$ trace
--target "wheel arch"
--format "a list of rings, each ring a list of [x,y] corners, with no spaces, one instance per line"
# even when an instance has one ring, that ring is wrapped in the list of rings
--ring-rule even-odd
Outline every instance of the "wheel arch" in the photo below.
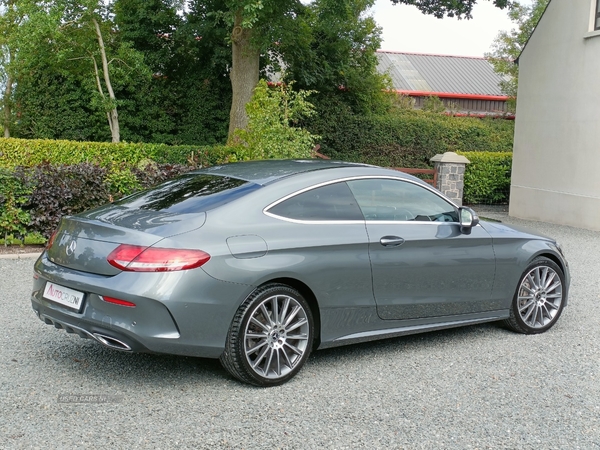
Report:
[[[283,284],[291,287],[297,290],[304,298],[308,303],[311,309],[311,312],[313,316],[315,330],[312,350],[315,350],[319,347],[321,339],[321,321],[320,308],[316,297],[312,290],[303,282],[294,278],[282,277],[280,278],[272,279],[261,284],[259,288],[269,284]]]
[[[537,258],[542,257],[544,257],[551,260],[559,266],[559,268],[563,271],[563,275],[565,272],[565,268],[562,260],[554,254],[552,253],[540,253],[535,256],[535,257],[531,259],[530,263]]]

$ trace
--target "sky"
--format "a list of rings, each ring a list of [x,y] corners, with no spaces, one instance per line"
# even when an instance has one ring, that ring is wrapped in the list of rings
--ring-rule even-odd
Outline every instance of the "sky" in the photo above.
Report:
[[[382,50],[462,56],[473,56],[482,57],[485,52],[489,52],[493,41],[500,30],[509,30],[514,27],[507,15],[507,11],[494,7],[492,2],[480,0],[473,8],[473,18],[469,20],[458,20],[454,18],[437,19],[431,16],[424,15],[413,6],[399,5],[393,5],[390,0],[377,0],[372,10],[372,14],[379,26],[383,28],[382,39]]]

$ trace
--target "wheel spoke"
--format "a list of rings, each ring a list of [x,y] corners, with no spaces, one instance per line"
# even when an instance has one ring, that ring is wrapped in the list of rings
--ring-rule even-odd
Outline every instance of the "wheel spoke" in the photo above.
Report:
[[[519,312],[523,312],[524,310],[528,308],[532,305],[534,304],[534,300],[532,298],[531,301],[530,301],[522,307],[519,308]]]
[[[282,324],[284,323],[286,319],[286,315],[290,304],[290,298],[288,297],[286,297],[284,301],[280,315],[280,321]]]
[[[526,314],[523,318],[524,321],[527,322],[536,308],[536,306],[535,302],[532,302],[530,307]]]
[[[552,282],[556,277],[557,274],[554,272],[552,272],[549,277],[545,280],[544,287],[544,288],[546,291],[551,290],[549,287]],[[560,285],[560,282],[559,283]]]
[[[309,337],[305,334],[291,335],[287,334],[287,339],[294,340],[307,340],[308,338]]]
[[[538,321],[539,323],[539,316],[540,308],[538,304],[536,302],[534,305],[534,309],[532,323],[534,327]]]
[[[548,267],[541,267],[540,270],[540,287],[542,287],[546,286],[546,282],[548,275]]]
[[[285,347],[282,347],[281,350],[285,360],[285,364],[291,369],[293,368],[293,364],[288,355],[286,351],[285,352]]]
[[[277,376],[281,376],[282,373],[281,368],[281,363],[280,352],[284,349],[277,349],[275,352],[275,365],[276,363],[275,369]]]
[[[263,360],[270,349],[267,345],[264,349],[254,362],[253,362],[252,366],[255,370],[259,365],[262,360]]]
[[[548,302],[540,307],[541,314],[542,324],[544,324],[544,317],[545,317],[550,320],[552,319],[552,316],[550,312],[546,306],[550,304]]]
[[[307,323],[307,320],[305,319],[300,319],[299,321],[294,324],[288,327],[287,330],[289,332],[294,330]]]
[[[278,301],[278,297],[276,296],[274,297],[273,297],[271,301],[273,315],[272,313],[272,320],[275,324],[279,323],[279,314]]]
[[[253,347],[246,351],[246,355],[248,356],[256,352],[266,345],[267,345],[267,341],[266,340],[259,343]]]
[[[548,293],[556,290],[558,290],[556,289],[562,286],[562,284],[559,279],[559,281],[558,281],[550,287],[546,289]]]
[[[534,290],[538,288],[539,286],[539,285],[534,279],[531,275],[530,273],[528,276],[529,282],[530,280],[531,285]],[[536,270],[536,274],[537,276],[537,272]]]
[[[273,348],[270,348],[269,351],[269,355],[266,363],[264,367],[263,372],[265,376],[268,376],[270,368],[273,358],[275,351]]]
[[[538,267],[535,271],[534,274],[534,279],[536,282],[536,287],[538,287],[542,286],[541,276],[542,276],[541,272],[541,268]]]
[[[250,320],[251,323],[260,327],[261,328],[267,333],[269,332],[269,328],[264,324],[254,317],[253,316]]]
[[[298,313],[300,311],[300,307],[298,306],[294,306],[293,310],[285,321],[284,326],[285,327],[287,328],[288,326]]]
[[[303,351],[296,347],[290,344],[286,341],[284,345],[289,348],[295,353],[300,356],[303,354]]]
[[[273,326],[274,324],[273,320],[270,313],[267,310],[264,303],[260,305],[260,309],[266,320],[268,320],[270,325]]]
[[[528,286],[522,283],[521,288],[522,289],[533,295],[535,294],[535,293],[534,289],[533,289]]]
[[[246,336],[246,338],[251,339],[265,339],[268,337],[267,333],[259,333],[261,334],[253,333],[247,333]]]

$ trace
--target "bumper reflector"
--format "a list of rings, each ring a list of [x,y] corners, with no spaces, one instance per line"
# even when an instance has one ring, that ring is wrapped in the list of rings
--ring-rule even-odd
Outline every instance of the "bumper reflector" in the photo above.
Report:
[[[121,306],[130,307],[136,307],[135,303],[119,299],[111,297],[104,296],[100,296],[100,297],[103,301]]]

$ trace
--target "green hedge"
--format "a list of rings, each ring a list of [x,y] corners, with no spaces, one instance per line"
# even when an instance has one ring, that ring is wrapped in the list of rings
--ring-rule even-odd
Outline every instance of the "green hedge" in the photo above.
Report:
[[[470,162],[466,167],[465,173],[463,202],[467,204],[483,203],[487,204],[496,203],[504,203],[508,202],[509,198],[511,178],[512,156],[512,152],[458,152],[468,158]]]
[[[105,167],[123,164],[134,166],[146,159],[150,159],[158,163],[179,164],[188,164],[192,158],[196,165],[211,165],[225,159],[231,150],[223,146],[170,146],[162,144],[122,143],[117,144],[101,142],[80,142],[74,141],[10,139],[0,138],[0,167],[7,168],[13,168],[18,166],[31,167],[47,162],[53,164],[70,165],[84,163],[96,164]]]
[[[514,126],[514,121],[499,119],[483,119],[463,117],[454,117],[422,111],[405,111],[384,115],[356,115],[345,109],[330,110],[321,108],[319,116],[312,119],[307,125],[310,131],[322,137],[320,144],[323,153],[333,158],[393,167],[430,167],[430,157],[447,152],[469,151],[512,152]]]
[[[76,213],[130,193],[135,190],[153,185],[195,167],[211,165],[230,159],[233,150],[224,146],[169,146],[161,144],[145,144],[63,141],[12,139],[0,138],[0,238],[10,241],[9,237],[18,238],[33,234],[48,237],[62,215]]]

